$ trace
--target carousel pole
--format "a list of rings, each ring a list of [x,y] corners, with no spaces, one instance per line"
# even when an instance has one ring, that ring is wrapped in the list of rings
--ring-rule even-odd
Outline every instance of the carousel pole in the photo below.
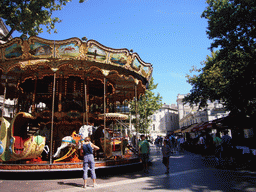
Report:
[[[7,81],[7,75],[2,75],[2,77],[0,78],[4,79],[5,77],[4,90],[3,100],[2,109],[2,114],[1,116],[3,119],[4,109],[6,96],[7,88],[8,79]]]
[[[138,119],[137,114],[138,116],[137,112],[138,114],[137,109],[137,85],[135,85],[135,108],[136,122],[135,127],[136,125],[136,149],[138,149]]]
[[[59,91],[58,106],[58,112],[61,112],[62,112],[62,95],[63,93],[62,94],[63,90],[62,87],[63,77],[63,73],[60,72],[61,76],[60,74],[60,78],[59,89],[58,87]],[[62,113],[61,113],[61,117],[62,115]]]
[[[32,101],[32,115],[35,111],[36,105],[35,101],[36,97],[36,91],[38,78],[37,74],[35,78],[34,91]]]
[[[14,108],[15,113],[13,113],[13,115],[17,114],[19,111],[20,97],[20,90],[21,76],[20,76],[17,82],[16,89],[17,87],[17,92],[18,96],[17,94],[17,100],[15,106],[16,110],[16,112]]]
[[[84,96],[85,108],[84,112],[86,113],[83,115],[83,125],[85,125],[85,121],[86,121],[86,125],[88,125],[88,115],[87,106],[88,108],[87,104],[88,106],[87,101],[87,79],[85,77],[85,73],[84,76]]]
[[[103,97],[104,103],[104,156],[106,159],[106,79],[104,76],[104,99]]]
[[[53,87],[53,91],[52,106],[52,113],[51,128],[51,134],[50,149],[50,164],[54,163],[53,162],[52,160],[53,152],[53,136],[54,120],[54,110],[55,94],[56,78],[56,71],[54,71],[54,78]]]

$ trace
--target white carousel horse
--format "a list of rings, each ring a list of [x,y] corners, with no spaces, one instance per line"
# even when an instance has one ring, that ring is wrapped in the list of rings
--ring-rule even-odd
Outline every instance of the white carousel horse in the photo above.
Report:
[[[82,139],[89,136],[90,130],[92,130],[92,126],[87,125],[83,125],[79,130],[79,134],[78,134],[80,137],[81,138],[78,144],[78,147],[77,144],[72,141],[74,141],[72,136],[65,136],[62,140],[61,146],[59,147],[58,147],[57,151],[53,156],[54,158],[59,157],[61,150],[67,147],[71,147],[74,146],[78,148],[78,149],[81,148],[81,143]]]

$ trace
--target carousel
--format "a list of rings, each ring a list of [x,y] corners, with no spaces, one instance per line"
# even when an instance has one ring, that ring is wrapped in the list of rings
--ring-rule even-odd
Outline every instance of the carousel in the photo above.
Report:
[[[0,171],[37,171],[82,170],[82,160],[78,152],[84,137],[90,136],[93,142],[101,148],[95,153],[96,163],[96,168],[138,163],[139,159],[133,146],[129,145],[130,128],[127,124],[129,112],[128,105],[129,101],[137,98],[144,93],[152,73],[152,65],[141,60],[138,54],[129,49],[115,49],[107,47],[93,40],[85,41],[75,38],[59,41],[49,40],[31,36],[29,39],[15,38],[4,44],[0,45],[0,73],[1,78],[0,93],[3,97],[2,113],[0,118],[1,122],[0,137]],[[5,102],[8,98],[14,101],[12,117],[6,117],[4,113]]]

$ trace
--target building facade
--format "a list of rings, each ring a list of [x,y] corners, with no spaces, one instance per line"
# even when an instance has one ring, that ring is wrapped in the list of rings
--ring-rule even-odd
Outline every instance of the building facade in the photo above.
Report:
[[[171,105],[163,104],[161,108],[154,113],[151,117],[152,122],[150,128],[149,127],[150,131],[151,137],[156,138],[157,136],[158,135],[165,136],[165,135],[178,129],[179,129],[179,118],[177,106],[173,104]]]
[[[9,100],[11,99],[4,100],[4,99],[3,95],[0,95],[0,117],[3,117],[1,116],[11,118],[14,116],[15,112],[15,100]],[[4,102],[4,107],[3,105]]]
[[[4,117],[8,117],[12,118],[14,113],[14,105],[15,101],[13,100],[8,100],[10,99],[4,100],[4,96],[2,95],[0,95],[0,116],[1,118],[3,114]],[[9,33],[9,32],[4,23],[2,19],[0,17],[0,39]],[[6,43],[5,42],[0,40],[0,44]],[[3,104],[3,103],[5,103],[4,107]],[[9,39],[10,40],[12,37],[9,38]],[[2,76],[1,79],[2,80]],[[2,83],[2,81],[0,82]]]
[[[0,39],[8,34],[9,32],[2,19],[0,17]],[[6,43],[4,41],[0,40],[0,44]],[[10,40],[13,38],[11,37],[8,39]]]
[[[199,109],[199,106],[196,105],[190,106],[190,104],[185,104],[182,102],[183,98],[187,95],[183,95],[179,94],[177,97],[177,102],[179,114],[179,124],[180,128],[186,127],[195,124],[197,124],[205,122],[210,122],[217,119],[225,117],[229,114],[229,112],[225,110],[224,106],[220,103],[217,101],[211,102],[207,102],[208,106],[202,109]]]

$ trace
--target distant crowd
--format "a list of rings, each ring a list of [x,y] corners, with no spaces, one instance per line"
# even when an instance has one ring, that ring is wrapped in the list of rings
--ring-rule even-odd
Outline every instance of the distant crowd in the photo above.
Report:
[[[157,136],[157,137],[154,142],[155,146],[156,145],[158,151],[163,145],[165,141],[166,143],[166,144],[170,146],[171,152],[172,153],[179,151],[183,151],[185,146],[185,138],[181,135],[176,136],[173,134],[171,134],[163,138],[162,136]]]
[[[170,134],[164,137],[158,135],[156,139],[146,139],[143,134],[139,143],[139,153],[143,163],[145,172],[148,173],[148,163],[149,159],[150,147],[149,142],[155,145],[158,153],[162,152],[161,153],[162,157],[163,157],[162,162],[166,167],[167,171],[166,172],[168,175],[169,171],[169,159],[172,154],[180,153],[181,154],[186,150],[195,153],[201,154],[204,159],[214,156],[216,160],[217,165],[223,166],[230,165],[234,165],[238,163],[238,160],[242,162],[248,162],[251,157],[248,159],[244,159],[245,156],[241,156],[241,154],[237,148],[236,144],[232,138],[228,134],[227,130],[222,130],[222,137],[219,132],[214,134],[207,132],[203,132],[195,137],[196,138],[185,137],[181,135]]]

